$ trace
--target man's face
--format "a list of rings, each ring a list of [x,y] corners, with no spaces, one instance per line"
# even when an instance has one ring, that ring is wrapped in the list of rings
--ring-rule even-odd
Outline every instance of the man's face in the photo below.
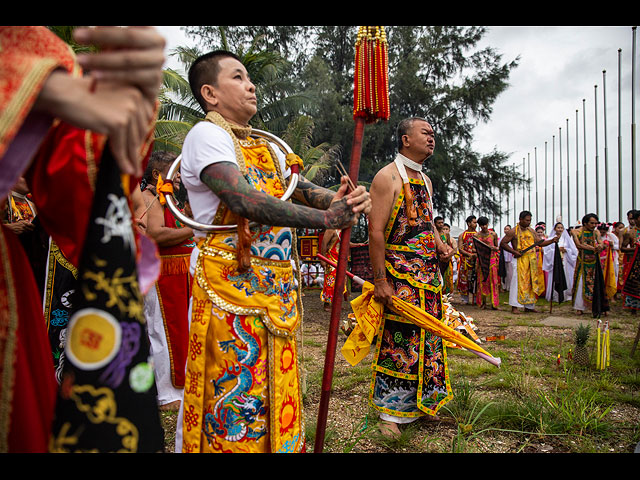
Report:
[[[522,228],[527,228],[530,226],[531,222],[531,217],[532,216],[528,215],[523,218],[519,220],[519,222]]]
[[[477,219],[473,218],[469,223],[468,221],[468,225],[469,229],[475,231],[477,228]]]
[[[406,135],[408,142],[407,151],[413,153],[416,158],[426,159],[433,154],[435,147],[435,138],[433,129],[428,122],[421,120],[415,120]]]
[[[503,230],[504,234],[507,234],[510,230],[511,229],[508,225],[506,226],[505,226]]]
[[[257,101],[254,84],[250,80],[246,69],[242,63],[231,57],[225,57],[219,61],[220,70],[218,74],[217,86],[209,85],[212,90],[212,102],[216,110],[226,119],[239,125],[247,125],[249,121],[257,112]]]
[[[585,226],[589,231],[593,231],[596,227],[598,223],[598,221],[593,217],[591,217],[588,221]]]
[[[438,231],[442,230],[444,223],[445,222],[441,219],[439,219],[435,221],[435,225]]]
[[[629,226],[631,227],[635,226],[636,222],[633,217],[632,214],[633,213],[629,213],[627,217],[628,218]]]

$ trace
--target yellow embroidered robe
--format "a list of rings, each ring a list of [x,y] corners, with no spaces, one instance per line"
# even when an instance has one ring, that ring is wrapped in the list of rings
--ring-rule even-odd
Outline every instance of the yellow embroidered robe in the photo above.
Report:
[[[290,229],[260,226],[251,246],[251,265],[248,271],[239,273],[234,242],[238,241],[236,233],[212,233],[199,245],[200,251],[193,284],[193,299],[183,417],[183,452],[298,452],[304,449],[304,427],[297,358],[296,333],[301,312],[290,259],[291,249],[295,247]],[[281,198],[284,192],[278,160],[265,141],[248,139],[239,142],[246,172],[245,177],[257,189]],[[236,223],[229,211],[221,204],[214,223]]]
[[[531,248],[521,256],[517,258],[517,266],[518,302],[523,305],[529,305],[534,304],[539,296],[543,295],[545,291],[544,274],[538,263],[535,248]],[[535,238],[530,229],[522,229],[520,225],[516,225],[517,249],[521,251],[535,243]]]

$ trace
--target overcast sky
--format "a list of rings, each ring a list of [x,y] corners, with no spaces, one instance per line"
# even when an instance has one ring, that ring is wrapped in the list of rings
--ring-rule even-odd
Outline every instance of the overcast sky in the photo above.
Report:
[[[572,224],[586,213],[584,199],[584,144],[586,139],[587,173],[587,189],[591,191],[586,210],[598,213],[601,220],[620,220],[618,202],[618,49],[621,49],[621,127],[623,196],[622,218],[631,206],[631,88],[633,35],[631,26],[568,26],[538,27],[500,26],[490,28],[478,47],[491,46],[503,55],[503,61],[508,62],[520,56],[519,65],[511,74],[509,88],[496,100],[491,121],[475,129],[474,148],[484,154],[494,149],[511,154],[509,162],[522,170],[523,158],[525,162],[525,174],[529,163],[533,180],[530,205],[528,193],[525,197],[524,209],[534,212],[534,221],[545,220],[549,225],[560,212],[565,220],[570,212]],[[157,27],[168,39],[167,50],[188,43],[179,27]],[[606,216],[605,190],[605,145],[608,162],[608,177],[609,217]],[[599,202],[596,208],[595,189],[595,163],[596,151],[599,159]],[[522,191],[511,195],[510,210],[515,197],[516,212],[523,209]],[[562,212],[560,208],[560,155],[562,159]],[[496,229],[508,222],[506,216],[496,221]],[[576,199],[576,153],[578,162],[578,194]],[[576,152],[576,110],[578,110],[578,143]],[[547,142],[547,170],[545,175],[545,142]],[[484,212],[468,211],[462,217],[472,213],[479,217]],[[552,211],[552,190],[555,195],[555,211]],[[604,81],[606,81],[606,116],[604,107],[605,95]],[[538,192],[537,209],[535,195],[536,179]],[[552,176],[552,158],[555,158],[555,170]],[[539,168],[535,177],[535,157]],[[513,209],[508,220],[513,224]],[[567,191],[567,169],[570,175]],[[545,210],[545,179],[547,205]],[[568,196],[571,210],[567,212]],[[606,140],[604,129],[605,121],[607,126]],[[569,150],[567,167],[567,144]],[[638,87],[636,74],[636,95]]]

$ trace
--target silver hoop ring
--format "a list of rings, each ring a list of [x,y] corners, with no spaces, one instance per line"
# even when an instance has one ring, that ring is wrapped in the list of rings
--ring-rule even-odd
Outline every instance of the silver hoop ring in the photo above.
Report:
[[[198,222],[182,213],[177,206],[172,194],[165,194],[166,203],[170,211],[180,222],[193,229],[206,232],[229,232],[237,229],[237,224],[227,225],[211,225]],[[262,130],[252,129],[251,137],[256,137],[263,138],[275,144],[286,154],[293,153],[289,145],[277,136]],[[287,201],[291,196],[297,187],[299,177],[299,173],[292,173],[288,187],[281,199],[283,201]],[[167,177],[173,182],[175,174],[179,171],[181,160],[181,153],[174,161],[168,170]],[[251,222],[249,226],[258,226],[257,222]]]

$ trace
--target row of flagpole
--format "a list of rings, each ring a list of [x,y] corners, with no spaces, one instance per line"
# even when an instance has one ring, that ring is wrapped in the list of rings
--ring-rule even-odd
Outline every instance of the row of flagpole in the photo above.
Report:
[[[506,224],[517,224],[520,211],[527,210],[532,212],[534,222],[543,221],[551,228],[557,216],[561,217],[566,226],[575,225],[584,214],[592,212],[597,214],[601,221],[623,221],[626,225],[626,211],[637,207],[637,178],[635,104],[635,90],[636,26],[632,28],[631,82],[631,153],[626,166],[623,161],[622,120],[622,48],[618,49],[618,89],[617,184],[617,216],[612,210],[610,203],[610,164],[608,138],[606,84],[608,71],[602,70],[602,97],[604,129],[603,157],[601,161],[598,131],[599,109],[598,84],[594,85],[594,100],[593,111],[595,152],[593,170],[588,170],[589,160],[587,153],[587,100],[582,98],[582,123],[579,117],[579,109],[575,110],[575,138],[573,143],[575,151],[571,153],[570,123],[567,117],[565,130],[559,126],[557,136],[552,134],[550,146],[548,140],[544,142],[544,168],[539,168],[538,147],[533,148],[533,173],[531,169],[531,152],[522,158],[520,173],[529,183],[520,189],[522,194],[521,203],[518,190],[515,186],[507,192],[506,200],[502,202],[503,213],[500,219],[500,233]],[[623,181],[627,174],[626,167],[630,167],[631,197],[630,203],[625,207]],[[591,178],[594,182],[593,193],[596,207],[590,208],[588,200],[590,196],[588,182]],[[583,192],[583,204],[580,203],[580,166],[582,166]],[[541,171],[545,186],[539,189],[538,178]],[[602,205],[600,183],[604,183],[604,209]],[[580,126],[582,126],[582,160],[580,156]],[[515,161],[511,166],[515,174],[520,169]],[[575,157],[575,169],[571,170],[570,159]],[[539,196],[543,196],[543,208],[540,207]],[[532,204],[532,183],[534,186],[534,200]],[[549,212],[549,195],[551,195],[551,208]],[[605,172],[600,172],[601,162]],[[556,196],[559,201],[556,209]]]

